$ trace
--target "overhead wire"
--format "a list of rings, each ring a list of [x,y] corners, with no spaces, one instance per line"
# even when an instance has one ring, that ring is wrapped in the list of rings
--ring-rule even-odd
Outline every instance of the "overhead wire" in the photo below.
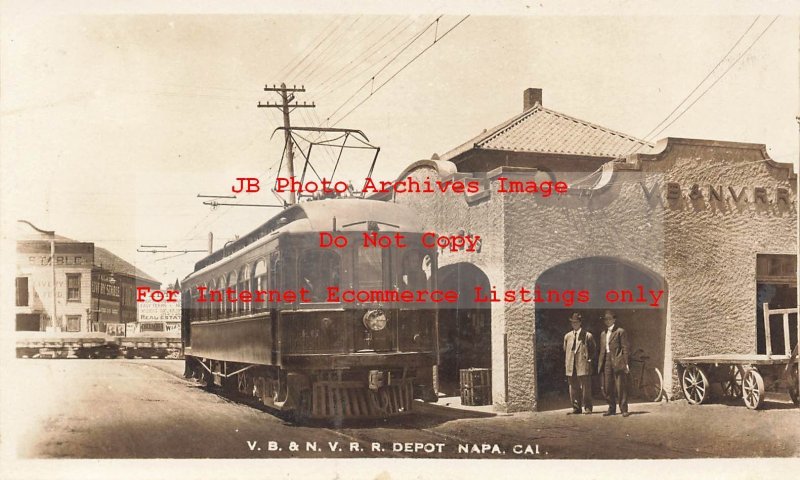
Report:
[[[760,18],[758,15],[747,28],[739,37],[727,52],[696,86],[681,101],[663,120],[642,137],[642,139],[647,139],[677,111],[712,75],[730,55],[750,31]]]
[[[770,28],[778,18],[777,15],[761,32],[721,74],[687,106],[674,118],[661,128],[658,128],[669,120],[700,88],[725,61],[742,41],[760,18],[759,15],[739,37],[730,49],[699,83],[695,87],[661,122],[652,129],[644,137],[645,144],[649,145],[652,139],[656,138],[679,119],[687,112],[736,65]],[[637,152],[642,149],[644,145],[639,145],[623,154],[622,157]]]
[[[215,210],[211,210],[199,221],[180,239],[176,243],[180,245],[185,245],[185,239],[199,229],[202,224],[210,217],[216,213],[216,218],[204,226],[206,228],[212,225],[228,212],[233,206],[225,206],[225,208],[220,207]],[[264,177],[275,167],[278,162],[276,159],[267,170],[262,173],[259,177]],[[258,135],[254,136],[247,148],[258,140],[264,137],[259,133]],[[274,127],[276,126],[275,122],[268,116],[266,116],[267,122]]]
[[[365,43],[370,44],[374,43],[370,39],[382,26],[390,20],[390,17],[386,17],[382,22],[373,24],[375,25],[364,34],[362,39],[358,39],[360,32],[355,33],[355,37],[349,40],[352,43],[357,44],[361,44]],[[314,74],[319,71],[321,75],[331,64],[327,62],[319,62],[305,75],[309,80],[305,81],[305,84],[317,84]],[[339,46],[346,51],[345,52],[352,49],[345,41]],[[345,55],[331,55],[331,58],[340,58]],[[356,52],[356,59],[361,55]]]
[[[444,38],[451,32],[465,21],[471,15],[467,15],[436,39],[428,46],[420,52],[393,74],[388,79],[372,90],[370,94],[335,122],[332,125],[337,125],[346,118],[367,101],[376,93],[379,91],[387,84],[431,48]]]
[[[690,104],[673,120],[658,131],[654,136],[655,138],[679,119],[690,109],[712,88],[736,65],[764,35],[769,30],[779,17],[777,15],[767,26],[733,62],[730,65],[725,71]]]
[[[377,42],[369,42],[370,46],[367,50],[359,54],[341,67],[317,86],[322,93],[337,89],[336,85],[340,80],[344,81],[348,74],[360,66],[365,64],[381,50],[385,45],[390,43],[401,34],[413,25],[413,20],[403,19],[397,25],[381,36],[384,40]],[[398,28],[408,22],[404,28],[399,31],[395,32]],[[360,57],[364,57],[360,61],[356,62]]]
[[[340,45],[339,41],[353,28],[355,24],[361,20],[362,16],[358,16],[348,26],[333,39],[322,49],[315,50],[316,56],[315,62],[309,62],[294,74],[297,77],[301,77],[306,73],[309,68],[314,68],[314,63],[319,61],[319,59],[329,52],[332,47]],[[290,77],[288,73],[286,77]]]
[[[358,94],[362,90],[372,82],[377,75],[378,75],[396,60],[404,52],[428,31],[434,24],[438,22],[442,15],[440,15],[424,29],[420,32],[412,37],[402,48],[391,60],[379,70],[372,75],[362,86],[355,90],[351,96],[329,115],[327,116],[326,121],[329,122],[332,117]]]
[[[300,59],[294,64],[291,62],[282,68],[277,75],[278,78],[287,77],[307,59],[308,59],[310,55],[318,51],[319,46],[344,24],[344,19],[342,19],[337,26],[335,20],[329,24],[317,38],[321,38],[315,45],[312,40],[313,47],[307,49]],[[333,26],[335,27],[325,35],[327,28]],[[294,65],[287,71],[286,71],[289,65]]]
[[[359,78],[363,78],[364,74],[373,68],[379,65],[385,60],[396,53],[410,42],[406,41],[401,43],[389,51],[380,58],[372,62],[365,60],[352,67],[346,72],[345,77],[338,81],[338,88],[343,88]],[[331,85],[324,89],[317,98],[321,101],[337,90],[337,86]],[[382,48],[386,46],[407,30],[414,25],[413,20],[408,26],[387,40],[381,47]],[[365,67],[360,69],[351,75],[350,72],[359,68],[362,64]],[[417,36],[415,33],[410,40],[412,43]],[[381,72],[379,71],[369,77],[377,75]],[[391,63],[391,59],[387,64]]]

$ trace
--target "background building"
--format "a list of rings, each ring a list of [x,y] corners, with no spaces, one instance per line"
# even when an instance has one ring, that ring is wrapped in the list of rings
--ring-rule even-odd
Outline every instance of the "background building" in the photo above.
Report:
[[[25,221],[20,221],[17,247],[16,300],[16,331],[106,332],[115,335],[125,335],[125,323],[135,322],[137,318],[136,286],[147,286],[155,289],[160,288],[160,282],[114,254],[89,242],[80,242],[40,229]]]

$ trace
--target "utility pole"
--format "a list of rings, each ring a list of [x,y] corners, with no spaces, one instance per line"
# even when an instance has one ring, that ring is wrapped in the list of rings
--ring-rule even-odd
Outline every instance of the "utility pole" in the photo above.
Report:
[[[290,112],[296,108],[315,108],[313,101],[310,105],[303,101],[303,104],[295,103],[291,103],[295,98],[294,92],[305,92],[304,86],[297,88],[294,84],[290,89],[284,82],[279,87],[266,85],[263,91],[272,92],[277,92],[281,98],[281,103],[269,103],[263,104],[259,101],[258,108],[278,108],[282,110],[284,123],[285,141],[285,149],[287,161],[287,166],[289,177],[294,177],[293,148],[293,143],[291,133]],[[293,190],[290,194],[289,204],[296,204],[296,196]]]

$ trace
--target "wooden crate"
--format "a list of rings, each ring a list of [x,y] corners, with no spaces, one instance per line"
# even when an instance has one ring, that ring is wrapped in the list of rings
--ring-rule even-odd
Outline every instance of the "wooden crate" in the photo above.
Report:
[[[475,406],[488,405],[492,404],[491,381],[491,370],[486,368],[471,368],[460,370],[460,383],[461,401],[462,405]]]

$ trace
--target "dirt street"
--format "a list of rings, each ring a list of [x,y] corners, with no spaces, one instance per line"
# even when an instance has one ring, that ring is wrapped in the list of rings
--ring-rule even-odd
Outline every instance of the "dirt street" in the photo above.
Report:
[[[338,425],[296,425],[257,408],[225,398],[182,378],[183,362],[166,360],[17,360],[14,367],[25,380],[15,386],[12,438],[17,440],[17,455],[22,458],[303,458],[357,457],[470,458],[586,458],[794,457],[800,452],[800,411],[780,395],[769,397],[764,411],[750,411],[742,406],[715,404],[691,407],[683,402],[632,405],[630,417],[603,417],[598,410],[592,415],[566,415],[564,410],[503,415],[457,410],[438,405],[416,403],[414,413],[403,418]]]

